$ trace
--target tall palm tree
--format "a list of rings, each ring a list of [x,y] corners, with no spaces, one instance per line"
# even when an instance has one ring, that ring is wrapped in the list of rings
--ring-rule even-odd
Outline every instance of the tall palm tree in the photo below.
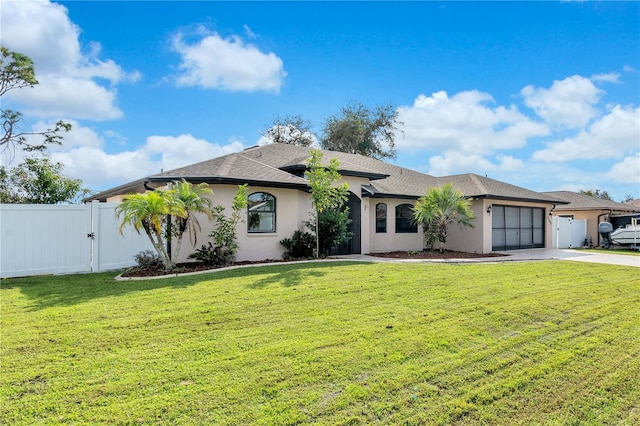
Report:
[[[121,234],[125,225],[131,225],[139,233],[144,230],[162,261],[165,269],[170,270],[175,266],[170,257],[166,248],[165,235],[167,218],[171,216],[182,218],[186,217],[187,213],[182,202],[176,200],[171,191],[154,190],[143,193],[129,194],[124,197],[122,203],[116,207],[116,215],[123,218],[120,227]]]
[[[212,195],[213,192],[207,183],[201,183],[195,186],[183,179],[182,180],[173,182],[170,192],[174,199],[182,203],[185,212],[185,216],[176,216],[176,226],[173,233],[177,238],[175,253],[175,258],[178,258],[185,232],[189,233],[190,242],[194,248],[197,241],[197,233],[202,229],[195,213],[200,213],[204,214],[211,220],[214,215],[211,199],[205,197],[205,195]]]
[[[428,189],[424,196],[420,197],[413,208],[413,219],[425,227],[430,227],[435,230],[437,238],[440,243],[440,252],[444,252],[444,249],[448,232],[448,225],[455,223],[462,226],[473,227],[473,212],[471,209],[471,200],[466,197],[459,191],[455,189],[451,183],[446,183],[440,188],[435,187]]]

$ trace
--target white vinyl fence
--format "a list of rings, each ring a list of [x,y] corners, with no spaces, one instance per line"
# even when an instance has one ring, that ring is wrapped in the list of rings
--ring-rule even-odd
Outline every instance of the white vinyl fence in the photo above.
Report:
[[[553,248],[572,248],[581,247],[587,235],[587,219],[576,220],[566,217],[553,216]]]
[[[122,236],[119,231],[120,223],[114,212],[118,203],[100,203],[95,201],[89,204],[77,205],[24,205],[0,204],[0,278],[47,274],[58,274],[82,272],[95,272],[116,269],[135,265],[133,256],[140,251],[153,248],[145,233],[138,235],[132,227],[124,227]]]

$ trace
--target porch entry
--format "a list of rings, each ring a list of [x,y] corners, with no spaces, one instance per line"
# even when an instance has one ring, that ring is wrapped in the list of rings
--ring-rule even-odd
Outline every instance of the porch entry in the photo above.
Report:
[[[536,248],[543,248],[545,231],[544,224],[544,208],[509,206],[497,205],[493,204],[491,213],[492,217],[492,251],[499,251]]]
[[[347,205],[349,209],[348,215],[352,222],[348,226],[348,231],[353,233],[352,238],[348,241],[339,245],[331,250],[332,254],[336,255],[357,254],[361,254],[361,201],[359,197],[350,191],[349,192],[349,196],[347,201]]]

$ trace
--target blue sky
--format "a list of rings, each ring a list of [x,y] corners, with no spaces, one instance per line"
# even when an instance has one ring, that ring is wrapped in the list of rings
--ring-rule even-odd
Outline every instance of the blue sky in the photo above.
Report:
[[[392,103],[404,124],[402,134],[397,134],[398,165],[438,176],[472,172],[538,191],[591,189],[607,190],[618,201],[627,195],[640,199],[640,2],[245,2],[65,2],[1,0],[1,44],[32,57],[40,84],[35,88],[14,90],[3,97],[3,108],[16,108],[25,114],[25,130],[39,130],[62,118],[74,125],[62,146],[49,149],[54,160],[64,163],[66,175],[81,178],[91,190],[101,190],[152,174],[264,143],[260,135],[278,115],[298,114],[311,121],[319,136],[323,121],[353,100],[371,106]],[[4,155],[3,164],[18,164],[21,154],[12,159]]]

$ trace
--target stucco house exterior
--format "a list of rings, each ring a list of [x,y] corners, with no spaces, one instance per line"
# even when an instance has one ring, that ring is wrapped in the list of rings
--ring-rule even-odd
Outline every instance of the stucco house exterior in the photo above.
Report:
[[[350,243],[340,248],[341,253],[370,253],[400,250],[420,250],[424,247],[422,229],[410,222],[411,210],[414,203],[428,188],[441,186],[449,182],[471,199],[475,220],[473,228],[451,227],[446,246],[449,250],[479,253],[551,246],[551,210],[564,202],[551,195],[536,192],[474,174],[435,177],[364,156],[330,151],[322,151],[325,163],[334,157],[339,161],[342,178],[349,186],[349,204],[354,235]],[[311,148],[276,143],[252,147],[241,151],[140,179],[97,194],[87,199],[112,202],[120,201],[125,194],[161,187],[175,180],[184,179],[193,183],[207,182],[214,192],[213,203],[229,207],[239,184],[249,184],[249,215],[253,215],[252,219],[238,225],[239,261],[281,258],[284,249],[279,242],[303,227],[303,222],[309,220],[312,208],[308,185],[304,175]],[[203,230],[197,240],[206,242],[213,225],[202,219]],[[182,251],[185,258],[191,252],[185,247]]]
[[[640,217],[640,207],[624,203],[620,203],[583,194],[569,191],[552,191],[543,193],[562,200],[566,202],[566,204],[557,205],[551,215],[587,221],[587,233],[586,237],[590,239],[594,245],[600,245],[601,237],[598,231],[598,224],[601,222],[611,222],[614,228],[623,227],[631,222],[631,216]]]

